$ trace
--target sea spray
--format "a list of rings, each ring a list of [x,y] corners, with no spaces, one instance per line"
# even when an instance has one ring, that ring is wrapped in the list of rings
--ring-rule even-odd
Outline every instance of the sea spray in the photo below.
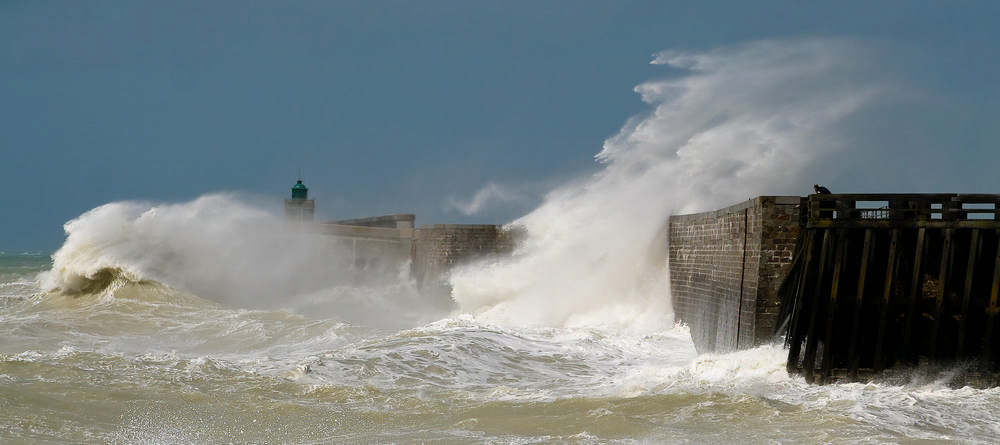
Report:
[[[45,285],[49,290],[79,291],[97,277],[111,273],[130,281],[155,280],[185,290],[224,297],[232,287],[241,288],[240,281],[249,280],[275,266],[282,266],[289,257],[294,258],[302,252],[283,254],[280,244],[271,245],[258,241],[267,235],[280,234],[278,220],[267,213],[242,204],[228,195],[209,195],[188,203],[158,205],[138,202],[115,202],[98,207],[65,224],[66,242],[53,256],[53,270],[45,279]],[[253,271],[243,267],[250,258],[265,264]],[[274,255],[282,255],[281,261],[272,261]],[[294,245],[287,245],[289,251],[295,251]]]
[[[598,174],[572,182],[550,192],[540,207],[511,223],[526,229],[526,238],[513,257],[461,267],[452,274],[453,297],[461,309],[489,321],[519,325],[570,326],[604,326],[635,329],[656,329],[671,325],[663,233],[669,214],[695,212],[732,204],[763,194],[806,194],[814,182],[833,177],[849,156],[844,118],[857,112],[886,89],[871,75],[868,50],[855,41],[820,39],[795,41],[765,41],[705,52],[663,52],[651,63],[671,67],[675,76],[638,85],[636,92],[654,109],[629,120],[618,134],[608,139],[596,159],[605,166]]]
[[[158,283],[214,301],[241,308],[286,309],[316,317],[329,317],[370,326],[411,327],[443,316],[450,308],[433,302],[413,308],[416,290],[407,273],[401,273],[409,264],[387,265],[386,273],[376,276],[365,270],[367,282],[359,283],[359,273],[351,269],[350,252],[332,238],[318,233],[314,226],[291,223],[228,194],[211,194],[186,203],[156,204],[133,202],[115,202],[98,207],[65,224],[67,240],[53,256],[53,268],[41,278],[46,290],[72,294],[100,293],[113,284],[150,282]]]

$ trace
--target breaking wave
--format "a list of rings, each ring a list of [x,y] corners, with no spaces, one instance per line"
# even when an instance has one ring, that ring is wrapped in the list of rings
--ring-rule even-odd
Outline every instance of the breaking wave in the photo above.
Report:
[[[327,236],[309,231],[305,225],[287,223],[279,217],[242,202],[233,195],[216,194],[177,204],[152,204],[136,202],[115,202],[98,207],[65,224],[66,242],[53,256],[52,270],[41,275],[43,290],[74,295],[100,293],[116,284],[159,284],[212,301],[240,308],[269,309],[286,309],[316,317],[330,317],[371,326],[406,327],[447,316],[451,306],[438,301],[420,300],[414,284],[404,272],[409,264],[398,264],[400,271],[388,270],[384,277],[360,285],[352,272],[339,266],[352,263],[343,247]]]
[[[695,212],[730,205],[759,195],[807,193],[813,183],[837,174],[835,159],[849,152],[844,141],[844,120],[887,90],[870,68],[871,51],[856,41],[819,39],[800,41],[766,41],[705,52],[663,52],[652,63],[669,67],[674,76],[641,84],[635,89],[653,110],[628,121],[619,133],[607,140],[596,158],[605,165],[602,171],[551,191],[540,207],[511,223],[526,229],[527,239],[513,257],[459,268],[451,277],[454,297],[463,311],[493,322],[520,325],[561,326],[607,326],[632,329],[656,329],[671,324],[664,227],[670,214]]]

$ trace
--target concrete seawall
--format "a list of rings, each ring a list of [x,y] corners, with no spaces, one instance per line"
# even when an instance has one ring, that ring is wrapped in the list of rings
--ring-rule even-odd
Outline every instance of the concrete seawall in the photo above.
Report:
[[[335,221],[315,225],[316,230],[325,235],[329,235],[340,251],[350,254],[344,264],[333,266],[352,271],[359,280],[377,281],[398,276],[405,268],[423,292],[450,293],[447,276],[452,267],[488,256],[509,253],[515,248],[519,236],[518,232],[499,225],[441,224],[414,227],[415,216],[411,214],[397,214]]]
[[[771,340],[780,307],[778,290],[790,269],[800,230],[799,215],[801,198],[792,196],[763,196],[719,210],[696,214],[671,216],[669,220],[668,255],[672,300],[676,318],[689,325],[694,343],[699,352],[721,352],[752,347]]]
[[[425,290],[451,292],[446,280],[448,272],[458,264],[477,260],[486,256],[504,254],[512,252],[516,245],[518,236],[516,231],[505,230],[503,226],[491,225],[463,225],[442,224],[423,226],[416,229],[415,238],[415,249],[413,255],[413,273],[420,287]]]

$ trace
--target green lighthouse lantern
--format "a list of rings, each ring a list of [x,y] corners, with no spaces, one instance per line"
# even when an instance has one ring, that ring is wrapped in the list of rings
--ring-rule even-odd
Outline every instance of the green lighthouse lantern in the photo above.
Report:
[[[308,198],[308,189],[303,183],[300,178],[295,185],[291,188],[292,194],[291,199],[285,199],[285,215],[286,219],[294,221],[312,221],[314,216],[314,208],[315,204],[314,200]]]
[[[292,195],[292,199],[298,199],[303,200],[308,199],[308,189],[303,183],[300,178],[295,185],[291,187]]]

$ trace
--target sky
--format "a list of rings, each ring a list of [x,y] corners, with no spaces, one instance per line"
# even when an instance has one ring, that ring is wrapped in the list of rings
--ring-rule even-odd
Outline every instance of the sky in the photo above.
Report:
[[[770,40],[846,39],[872,51],[867,73],[897,90],[837,128],[857,159],[815,173],[816,179],[837,192],[947,192],[1000,193],[1000,85],[998,3],[985,1],[844,1],[840,2],[744,1],[302,1],[54,1],[2,0],[0,10],[0,251],[55,251],[65,239],[63,224],[100,205],[123,200],[163,203],[187,202],[210,193],[231,193],[277,212],[300,176],[309,188],[320,220],[415,212],[418,223],[507,223],[532,210],[555,186],[602,169],[597,154],[636,117],[655,112],[655,105],[643,100],[641,84],[684,74],[674,63],[655,63],[664,51],[705,52]],[[811,192],[811,181],[798,190],[773,190],[760,181],[746,187],[746,196]]]

